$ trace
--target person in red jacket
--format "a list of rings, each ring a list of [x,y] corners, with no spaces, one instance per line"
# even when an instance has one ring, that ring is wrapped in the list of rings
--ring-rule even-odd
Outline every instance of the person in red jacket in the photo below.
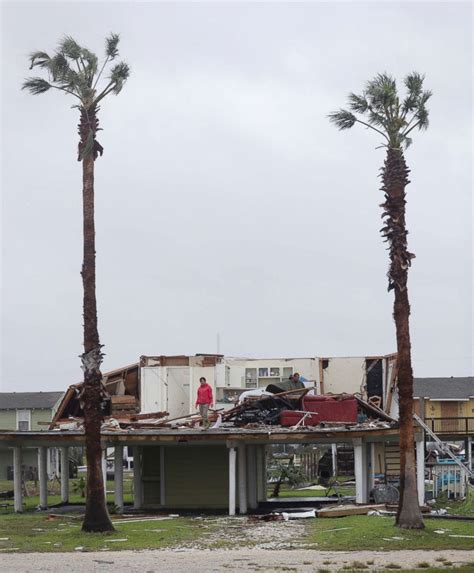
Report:
[[[202,418],[204,428],[209,428],[208,414],[209,408],[213,406],[213,394],[211,386],[207,382],[205,377],[200,377],[200,385],[197,391],[196,409],[199,406],[199,411]]]

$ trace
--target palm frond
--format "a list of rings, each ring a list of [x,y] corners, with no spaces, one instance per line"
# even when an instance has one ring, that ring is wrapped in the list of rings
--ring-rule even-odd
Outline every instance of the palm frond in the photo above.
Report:
[[[57,52],[54,57],[50,60],[48,68],[54,81],[58,81],[62,82],[66,78],[70,71],[69,62],[62,52]]]
[[[110,80],[114,83],[112,91],[116,94],[120,93],[121,89],[128,78],[130,74],[130,67],[126,63],[122,61],[115,65],[111,70]]]
[[[407,89],[409,97],[411,95],[418,97],[421,93],[425,76],[417,72],[413,72],[407,75],[404,79],[404,83]]]
[[[38,66],[42,68],[43,68],[48,66],[50,61],[50,56],[45,52],[38,51],[31,54],[30,55],[30,68],[28,69],[32,69],[34,66]]]
[[[31,94],[36,95],[44,93],[52,87],[51,84],[42,78],[37,77],[33,77],[25,80],[22,86],[22,90],[28,90]]]
[[[388,118],[384,115],[371,110],[369,113],[368,117],[368,121],[371,125],[375,125],[383,128],[386,129],[388,128],[389,118]]]
[[[424,76],[416,72],[413,72],[405,77],[404,81],[407,91],[407,95],[403,102],[402,110],[405,115],[415,110],[419,104],[420,100],[422,96],[422,90],[423,86]]]
[[[78,60],[81,56],[81,52],[82,50],[80,45],[70,36],[65,36],[61,41],[59,45],[59,50],[67,57],[73,60]]]
[[[342,109],[337,110],[339,111],[331,112],[328,116],[329,120],[338,127],[339,130],[350,129],[355,124],[356,120],[356,116],[349,111]]]
[[[433,95],[432,91],[428,90],[427,90],[423,92],[420,98],[420,104],[424,106],[427,102],[432,96]]]
[[[118,46],[120,38],[119,34],[111,33],[109,37],[106,40],[106,48],[105,52],[107,57],[112,60],[117,56],[119,52],[118,50]]]
[[[420,106],[416,114],[418,127],[421,130],[427,130],[427,129],[429,125],[429,113],[428,111],[424,106]]]
[[[86,80],[88,87],[92,87],[93,82],[98,69],[98,59],[96,55],[88,50],[84,48],[81,51],[81,57],[85,65],[84,73],[86,77]]]
[[[401,144],[404,145],[405,149],[408,149],[411,145],[413,141],[412,138],[406,136],[402,136],[401,139]]]
[[[383,111],[396,104],[397,92],[395,79],[387,73],[380,73],[372,80],[367,83],[365,92],[367,100],[372,108],[377,111]]]
[[[87,64],[88,69],[88,73],[92,73],[94,74],[97,70],[98,63],[98,59],[96,55],[88,50],[88,49],[83,48],[81,51],[81,55],[83,59]]]
[[[349,102],[349,106],[352,111],[363,114],[367,112],[369,108],[369,104],[364,94],[360,96],[354,93],[350,93],[348,98]]]

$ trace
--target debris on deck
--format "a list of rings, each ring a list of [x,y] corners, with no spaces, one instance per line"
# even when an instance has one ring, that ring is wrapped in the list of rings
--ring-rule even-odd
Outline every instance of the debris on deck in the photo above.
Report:
[[[314,395],[314,388],[300,387],[282,391],[281,385],[271,384],[265,390],[264,394],[247,396],[244,400],[237,401],[234,407],[228,410],[210,410],[208,420],[211,425],[208,431],[238,428],[251,430],[277,426],[286,430],[295,430],[321,428],[334,430],[392,428],[397,426],[396,421],[375,405],[364,400],[357,394],[336,394]],[[166,411],[147,413],[139,413],[139,403],[136,393],[135,380],[119,383],[114,380],[107,380],[103,385],[104,398],[102,430],[110,432],[132,432],[136,430],[183,429],[195,429],[201,426],[203,418],[197,413],[171,418]],[[52,429],[79,431],[85,429],[81,401],[81,383],[70,387],[50,427]]]

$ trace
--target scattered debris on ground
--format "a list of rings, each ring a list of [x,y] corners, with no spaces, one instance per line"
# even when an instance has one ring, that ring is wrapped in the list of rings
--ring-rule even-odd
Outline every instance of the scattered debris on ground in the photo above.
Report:
[[[346,517],[353,515],[367,515],[371,511],[381,511],[386,510],[386,506],[383,504],[375,504],[357,505],[339,505],[331,507],[328,507],[318,510],[318,518]]]

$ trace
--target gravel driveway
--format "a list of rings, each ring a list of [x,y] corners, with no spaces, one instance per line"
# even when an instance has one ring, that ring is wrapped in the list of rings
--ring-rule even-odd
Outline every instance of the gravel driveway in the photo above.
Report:
[[[463,551],[449,550],[436,552],[423,550],[383,552],[326,552],[314,550],[272,550],[256,549],[234,550],[190,550],[167,550],[104,552],[98,552],[67,554],[55,553],[5,554],[0,557],[0,572],[5,573],[85,573],[120,572],[135,573],[148,573],[241,572],[245,571],[266,572],[308,572],[315,573],[319,568],[334,571],[339,571],[357,561],[368,565],[367,571],[385,567],[390,564],[400,565],[407,568],[416,566],[423,561],[433,565],[442,566],[441,558],[457,566],[467,563],[474,563],[474,551]]]

